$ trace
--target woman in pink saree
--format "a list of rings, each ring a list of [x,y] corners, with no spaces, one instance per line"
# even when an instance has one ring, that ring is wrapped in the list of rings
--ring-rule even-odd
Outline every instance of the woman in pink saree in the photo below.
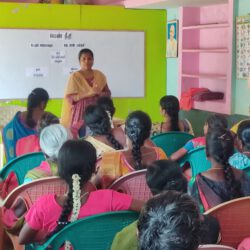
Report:
[[[94,56],[92,51],[88,49],[83,49],[79,52],[79,56],[78,56],[81,69],[71,74],[66,88],[62,111],[61,119],[61,123],[66,127],[71,129],[72,134],[76,137],[80,131],[80,129],[84,128],[83,120],[82,118],[84,113],[87,106],[91,104],[95,104],[98,97],[103,96],[110,96],[111,93],[108,87],[105,75],[100,71],[93,69],[92,68],[94,61]],[[86,133],[80,133],[80,136],[82,136]]]

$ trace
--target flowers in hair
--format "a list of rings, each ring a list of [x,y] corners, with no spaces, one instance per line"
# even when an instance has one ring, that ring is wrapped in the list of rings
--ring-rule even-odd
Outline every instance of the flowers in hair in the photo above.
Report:
[[[80,183],[81,177],[77,174],[73,174],[72,177],[72,183],[73,191],[72,195],[73,201],[73,207],[71,216],[70,221],[71,222],[73,222],[77,220],[79,213],[81,205],[81,194]],[[65,244],[65,250],[70,250],[71,246],[70,242],[66,241]]]

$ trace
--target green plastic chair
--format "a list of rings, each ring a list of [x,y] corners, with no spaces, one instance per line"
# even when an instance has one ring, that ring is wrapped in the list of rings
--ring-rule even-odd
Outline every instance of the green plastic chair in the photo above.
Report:
[[[0,178],[3,180],[5,180],[10,172],[15,172],[16,175],[18,180],[19,185],[23,183],[24,179],[25,176],[28,171],[34,168],[39,166],[41,163],[41,162],[45,160],[44,154],[41,152],[36,152],[34,153],[26,154],[16,158],[10,161],[4,166],[0,172]]]
[[[185,145],[185,143],[194,138],[194,136],[190,134],[183,132],[168,132],[159,134],[156,135],[151,137],[151,139],[154,143],[157,146],[163,149],[167,156],[171,156],[170,155],[178,150]]]
[[[74,250],[110,250],[111,245],[116,233],[122,230],[126,226],[138,219],[139,214],[135,212],[129,211],[120,211],[118,212],[110,212],[92,216],[82,219],[76,221],[70,224],[58,233],[51,237],[44,245],[40,246],[36,246],[35,250],[45,250],[48,246],[52,247],[48,249],[58,250],[62,245],[65,241],[69,241],[72,245]],[[27,247],[24,249],[28,249]]]
[[[188,162],[190,165],[192,172],[192,176],[196,176],[198,174],[202,172],[204,172],[211,168],[211,164],[208,160],[206,156],[205,148],[204,146],[202,147],[198,147],[192,150],[178,162],[182,166],[186,163]]]

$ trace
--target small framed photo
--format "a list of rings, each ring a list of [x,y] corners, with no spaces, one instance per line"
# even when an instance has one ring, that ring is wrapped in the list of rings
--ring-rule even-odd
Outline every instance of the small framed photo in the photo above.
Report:
[[[169,58],[174,58],[178,57],[178,20],[172,20],[167,23],[167,55],[165,55]]]

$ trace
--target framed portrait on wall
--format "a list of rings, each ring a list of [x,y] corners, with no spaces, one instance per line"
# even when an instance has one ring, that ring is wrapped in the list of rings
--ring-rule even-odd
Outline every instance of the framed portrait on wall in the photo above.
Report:
[[[167,26],[167,55],[165,55],[169,58],[174,58],[178,57],[178,20],[170,20],[172,21],[168,21]]]

